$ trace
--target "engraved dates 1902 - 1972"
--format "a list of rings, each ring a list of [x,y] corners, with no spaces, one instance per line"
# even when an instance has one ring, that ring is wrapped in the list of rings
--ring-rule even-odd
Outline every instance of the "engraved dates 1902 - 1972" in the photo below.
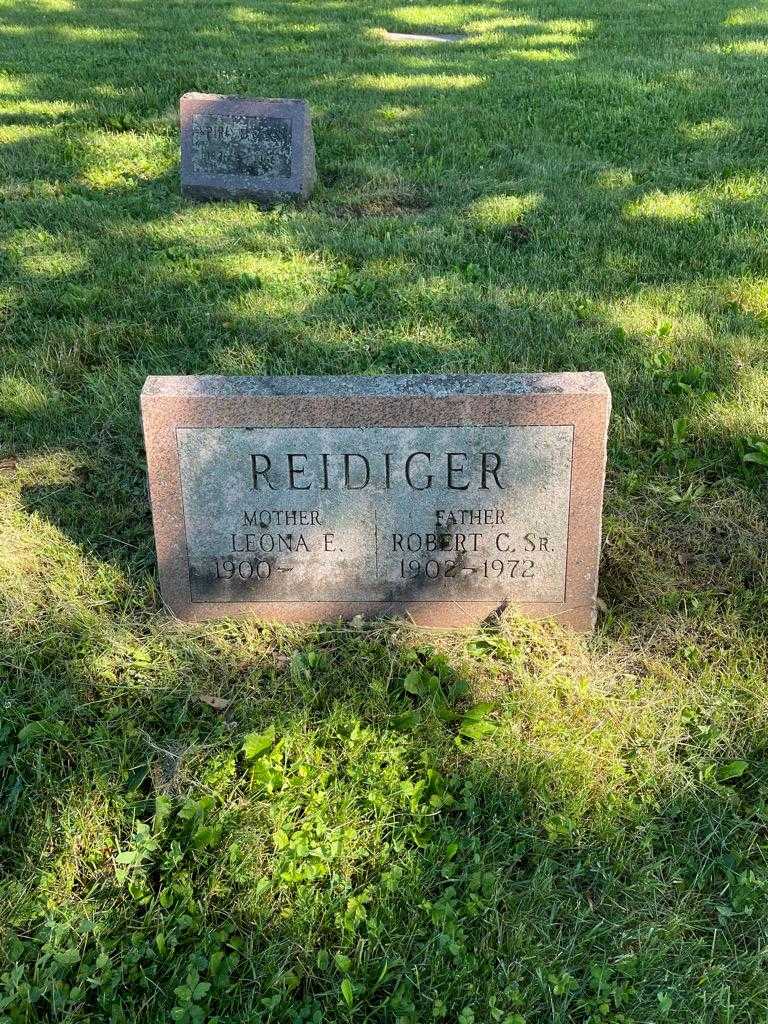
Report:
[[[192,144],[193,166],[195,172],[216,175],[241,175],[255,178],[288,179],[291,173],[291,122],[286,118],[267,116],[252,116],[236,114],[213,114],[195,113],[192,120]]]

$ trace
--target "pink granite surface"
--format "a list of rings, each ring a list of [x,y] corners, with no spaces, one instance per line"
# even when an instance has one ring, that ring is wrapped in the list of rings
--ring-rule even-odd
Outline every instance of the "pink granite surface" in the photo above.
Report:
[[[360,600],[360,594],[350,595],[350,600],[315,601],[310,590],[289,601],[261,600],[221,603],[192,600],[176,428],[242,427],[246,428],[323,427],[572,426],[573,432],[563,601],[517,604],[517,610],[532,618],[551,617],[578,630],[591,630],[595,622],[607,432],[612,396],[601,373],[515,375],[247,378],[203,377],[149,377],[142,392],[141,404],[162,597],[173,614],[184,620],[247,616],[269,621],[323,621],[354,616],[401,615],[430,627],[455,627],[476,623],[516,602],[464,600],[459,592],[449,600],[431,600],[423,589],[418,600]]]

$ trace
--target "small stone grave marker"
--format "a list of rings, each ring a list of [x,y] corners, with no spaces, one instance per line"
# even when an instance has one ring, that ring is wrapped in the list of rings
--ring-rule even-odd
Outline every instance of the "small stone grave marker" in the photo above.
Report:
[[[255,378],[199,377],[148,377],[141,400],[161,587],[167,606],[183,620],[243,615],[278,621],[316,621],[357,615],[406,614],[425,626],[453,626],[473,623],[508,605],[534,618],[551,616],[578,629],[594,626],[610,392],[601,373],[519,375]]]
[[[408,33],[385,30],[383,34],[385,41],[392,43],[423,42],[460,42],[466,38],[465,34],[451,33]]]
[[[204,199],[250,199],[265,207],[289,199],[304,201],[308,199],[316,181],[315,154],[309,106],[304,100],[278,99],[254,99],[245,97],[187,93],[180,99],[182,191],[184,195]]]

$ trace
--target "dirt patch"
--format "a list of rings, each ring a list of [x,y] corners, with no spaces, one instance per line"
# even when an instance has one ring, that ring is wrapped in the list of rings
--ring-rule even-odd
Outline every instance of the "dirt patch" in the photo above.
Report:
[[[509,248],[514,249],[519,248],[528,243],[533,238],[531,229],[521,224],[514,224],[506,227],[499,231],[497,238],[498,242]]]
[[[345,204],[336,208],[335,215],[343,219],[361,219],[369,217],[398,217],[415,216],[430,209],[431,205],[428,201],[420,197],[411,195],[393,195],[373,198]]]

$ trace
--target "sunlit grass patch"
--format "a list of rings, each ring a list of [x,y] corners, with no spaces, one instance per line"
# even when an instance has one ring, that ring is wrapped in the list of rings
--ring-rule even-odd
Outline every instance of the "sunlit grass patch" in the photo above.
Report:
[[[73,0],[32,0],[29,6],[33,9],[37,9],[45,12],[56,13],[67,13],[76,11],[77,7]],[[10,8],[13,4],[7,3],[2,6]]]
[[[737,8],[730,11],[724,21],[725,25],[741,26],[768,25],[768,11],[763,4],[749,7]]]
[[[453,28],[471,27],[473,23],[467,19],[494,16],[497,7],[484,5],[426,4],[410,4],[405,6],[397,6],[391,9],[390,15],[394,24],[386,27],[393,27],[395,23],[405,25],[414,30],[435,30]]]
[[[411,118],[417,117],[420,113],[418,108],[410,105],[387,105],[379,108],[378,113],[381,118],[386,121],[405,121]]]
[[[759,318],[768,320],[768,279],[761,277],[751,277],[737,279],[729,282],[727,289],[727,298],[745,312]]]
[[[50,397],[49,391],[40,385],[35,385],[20,377],[4,375],[0,379],[0,401],[7,417],[11,419],[18,418],[31,414],[43,409],[48,404]]]
[[[467,31],[496,33],[505,30],[510,30],[519,38],[525,38],[529,35],[547,37],[551,35],[566,35],[569,39],[580,37],[594,30],[595,22],[590,19],[543,19],[522,15],[515,15],[499,17],[494,9],[487,17],[468,22]],[[514,30],[522,30],[518,35]]]
[[[425,73],[407,75],[403,74],[381,75],[362,75],[357,78],[356,84],[359,88],[387,92],[411,92],[419,90],[437,91],[442,92],[452,90],[468,89],[479,86],[483,80],[480,76],[468,74],[431,74]]]
[[[518,223],[529,213],[536,210],[542,203],[544,198],[542,194],[533,193],[520,196],[512,195],[501,195],[484,197],[471,205],[468,210],[468,218],[482,228],[503,227],[507,225]]]
[[[754,39],[752,40],[738,40],[722,44],[716,48],[720,52],[727,55],[746,56],[764,56],[768,55],[768,39],[764,40]]]
[[[596,177],[596,184],[600,187],[606,189],[621,189],[631,187],[634,183],[634,176],[632,171],[627,168],[607,168],[599,172]]]
[[[519,49],[511,48],[507,52],[510,57],[526,61],[534,61],[538,62],[551,61],[560,62],[574,59],[574,54],[557,46],[542,48],[537,48],[535,44],[531,44],[531,49]],[[558,40],[552,40],[554,43]]]
[[[231,9],[229,17],[233,21],[246,24],[260,24],[269,23],[272,19],[266,13],[244,6],[236,6]]]
[[[81,164],[80,181],[94,189],[103,189],[136,187],[138,181],[152,179],[175,168],[176,156],[175,147],[165,139],[136,132],[123,131],[118,134],[92,133],[82,140],[79,159]]]
[[[666,220],[696,220],[701,218],[704,214],[700,197],[695,196],[684,192],[677,191],[669,193],[656,192],[646,196],[639,200],[628,204],[626,211],[627,216],[631,218],[648,218]]]
[[[47,101],[22,99],[20,97],[14,100],[0,99],[0,112],[9,116],[16,116],[22,119],[27,116],[34,115],[42,118],[53,118],[75,113],[82,108],[73,102],[55,101]]]
[[[694,124],[692,123],[681,125],[681,131],[685,137],[693,141],[717,141],[727,138],[737,131],[737,127],[732,121],[722,118],[716,118],[711,120]]]
[[[37,124],[30,125],[26,124],[14,125],[0,126],[0,147],[29,144],[33,145],[47,136],[54,134],[57,129]],[[4,192],[13,192],[15,183],[6,181],[0,185]]]
[[[55,29],[56,33],[61,36],[63,40],[75,42],[116,43],[128,42],[133,44],[141,39],[138,32],[128,29],[113,30],[91,26],[74,26],[62,25]]]
[[[53,278],[78,274],[89,267],[89,260],[87,255],[69,240],[69,245],[62,239],[47,231],[27,231],[18,233],[8,241],[7,252],[17,260],[17,273],[22,275],[26,274],[37,275]]]
[[[711,338],[711,329],[706,318],[695,310],[695,306],[685,288],[656,288],[646,287],[633,294],[608,304],[604,314],[607,322],[639,336],[644,335],[659,345],[672,348],[679,347],[681,342],[695,344]]]

